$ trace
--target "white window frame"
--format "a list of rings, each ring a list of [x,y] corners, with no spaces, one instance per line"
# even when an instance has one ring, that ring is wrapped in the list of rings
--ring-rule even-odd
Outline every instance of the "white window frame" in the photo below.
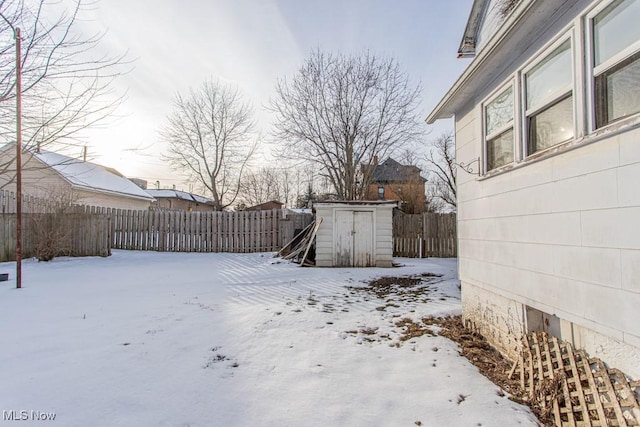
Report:
[[[595,45],[594,22],[595,17],[617,0],[608,0],[600,3],[584,16],[585,52],[585,73],[587,85],[587,98],[586,107],[588,119],[588,132],[593,133],[609,127],[627,119],[638,116],[640,112],[634,114],[630,116],[614,120],[599,128],[597,127],[596,116],[595,87],[595,81],[598,76],[629,58],[640,51],[640,40],[627,47],[596,67],[595,64]]]
[[[599,141],[605,135],[611,135],[623,132],[629,127],[640,127],[640,111],[611,121],[597,129],[596,116],[595,87],[596,77],[610,70],[631,57],[640,53],[640,40],[623,49],[595,68],[595,39],[593,19],[617,0],[594,0],[561,30],[517,68],[480,103],[475,106],[481,117],[476,128],[481,136],[479,179],[482,180],[581,146]],[[495,131],[490,135],[486,135],[486,106],[507,90],[509,85],[513,85],[514,105],[514,163],[509,167],[501,166],[488,171],[487,141],[509,129],[508,125]],[[543,61],[566,40],[570,40],[572,82],[548,96],[533,108],[527,109],[526,74]],[[530,118],[561,100],[570,93],[572,97],[573,121],[573,137],[532,153],[528,152]]]
[[[578,134],[578,128],[577,111],[579,107],[576,102],[578,74],[576,72],[577,68],[575,62],[576,50],[576,46],[574,34],[574,23],[571,23],[571,29],[566,30],[539,51],[528,64],[517,73],[520,75],[521,113],[519,118],[522,122],[520,135],[521,139],[520,147],[522,159],[541,153],[575,139]],[[528,152],[529,139],[529,124],[530,118],[559,102],[569,95],[572,96],[573,126],[573,137],[547,148],[531,153]],[[571,60],[571,82],[544,98],[538,105],[531,108],[527,108],[527,83],[526,74],[532,70],[546,59],[551,54],[563,44],[569,40],[569,48]]]
[[[508,81],[499,86],[485,101],[481,103],[482,127],[482,172],[487,173],[499,170],[518,161],[517,144],[518,137],[517,126],[519,121],[518,110],[518,86],[514,78],[510,77]],[[497,99],[510,88],[512,89],[513,103],[512,120],[506,124],[489,134],[486,133],[487,126],[486,119],[486,110],[487,106]],[[512,162],[489,170],[488,161],[488,144],[489,140],[493,139],[508,131],[512,128],[514,137],[513,158]]]

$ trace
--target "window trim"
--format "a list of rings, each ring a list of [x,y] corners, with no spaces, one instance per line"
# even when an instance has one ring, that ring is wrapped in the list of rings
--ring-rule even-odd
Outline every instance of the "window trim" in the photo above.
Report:
[[[523,161],[530,157],[546,151],[576,139],[579,133],[577,128],[578,120],[577,114],[576,95],[579,91],[577,87],[578,83],[577,75],[576,54],[575,22],[573,22],[536,53],[526,65],[516,72],[520,77],[521,114],[517,118],[521,122],[520,143],[521,157]],[[571,60],[571,83],[560,88],[547,96],[535,106],[527,109],[527,74],[544,61],[567,41],[569,41],[569,52]],[[530,118],[560,102],[568,96],[572,96],[573,128],[573,137],[559,142],[549,147],[533,152],[529,152]]]
[[[593,21],[596,16],[617,0],[593,0],[578,13],[565,26],[549,37],[545,43],[518,66],[480,103],[475,107],[480,116],[476,130],[481,136],[479,177],[475,178],[480,181],[532,164],[543,161],[569,151],[598,142],[630,130],[640,129],[640,111],[617,119],[597,128],[596,123],[595,78],[636,54],[640,54],[640,40],[623,49],[595,68],[595,38]],[[514,111],[513,129],[514,133],[514,162],[488,171],[487,164],[487,140],[507,130],[508,127],[494,131],[491,135],[485,135],[486,124],[485,107],[508,88],[509,83],[513,85]],[[538,107],[526,109],[526,73],[530,71],[567,40],[570,40],[572,88],[568,86],[545,98]],[[533,153],[527,153],[529,127],[529,118],[559,101],[566,95],[572,95],[574,137]]]
[[[529,157],[552,148],[569,142],[576,139],[576,133],[575,128],[576,124],[575,100],[573,91],[563,93],[560,97],[554,99],[551,103],[545,104],[544,108],[538,109],[533,113],[524,117],[525,123],[528,131],[526,143],[526,157]],[[533,139],[530,125],[532,121],[540,115],[567,101],[569,99],[571,99],[571,103],[573,116],[573,126],[574,128],[572,136],[566,139],[550,145],[547,147],[532,151],[530,146],[533,145]]]
[[[640,50],[640,40],[625,48],[601,64],[597,66],[594,65],[595,57],[594,52],[591,52],[592,59],[590,68],[592,68],[593,75],[597,76],[604,73],[607,70],[624,61],[635,54]],[[594,44],[591,44],[591,50],[595,48]],[[589,31],[593,31],[593,26],[591,25]],[[590,20],[591,24],[594,21]]]
[[[516,151],[517,141],[517,133],[518,111],[517,84],[513,76],[510,76],[508,80],[491,93],[481,104],[482,129],[481,132],[482,138],[481,175],[508,167],[516,163],[518,159]],[[506,124],[496,129],[490,134],[486,134],[487,126],[487,119],[486,110],[487,106],[493,102],[510,89],[512,90],[513,102],[512,120]],[[513,161],[504,165],[489,169],[488,164],[488,142],[500,136],[511,129],[514,133],[513,152]]]
[[[485,137],[485,139],[492,139],[508,130],[508,129],[513,128],[513,124],[515,121],[515,90],[512,80],[508,84],[501,86],[501,90],[495,91],[493,95],[484,102],[483,103],[483,134]],[[486,133],[486,108],[492,103],[496,100],[508,90],[511,89],[514,100],[513,116],[511,121],[503,125],[495,130],[490,134]]]
[[[600,3],[587,12],[580,15],[583,25],[583,32],[585,40],[585,48],[584,75],[587,97],[585,105],[585,111],[587,118],[587,133],[591,135],[620,124],[620,123],[640,116],[640,111],[633,114],[616,119],[600,127],[597,126],[597,116],[595,95],[596,89],[596,78],[634,55],[640,52],[640,40],[625,48],[608,59],[598,66],[595,65],[595,30],[594,23],[595,17],[611,5],[618,0],[608,0]]]

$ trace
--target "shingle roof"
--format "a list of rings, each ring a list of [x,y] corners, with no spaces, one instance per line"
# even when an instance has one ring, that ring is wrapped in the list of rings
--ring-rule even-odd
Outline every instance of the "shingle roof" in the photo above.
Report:
[[[420,169],[414,166],[403,165],[391,158],[389,158],[382,163],[376,166],[373,172],[372,182],[384,183],[393,182],[406,182],[415,174],[419,175]],[[422,180],[426,181],[424,178],[420,177]]]

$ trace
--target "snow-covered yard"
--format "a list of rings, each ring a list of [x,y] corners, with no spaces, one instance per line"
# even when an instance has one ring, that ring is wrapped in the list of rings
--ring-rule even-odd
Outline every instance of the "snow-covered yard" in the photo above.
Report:
[[[400,342],[402,328],[394,325],[399,319],[459,313],[460,303],[455,259],[395,259],[404,266],[391,269],[335,269],[301,268],[272,258],[270,254],[187,254],[116,251],[110,258],[58,259],[48,263],[24,262],[23,289],[16,291],[14,281],[0,283],[0,405],[3,420],[54,413],[55,421],[32,423],[68,426],[490,426],[538,425],[528,409],[498,395],[498,389],[464,358],[459,357],[456,344],[440,336],[428,335]],[[439,276],[423,276],[422,292],[380,296],[355,289],[380,276],[419,276],[426,272]],[[14,275],[14,263],[3,263],[0,270]]]

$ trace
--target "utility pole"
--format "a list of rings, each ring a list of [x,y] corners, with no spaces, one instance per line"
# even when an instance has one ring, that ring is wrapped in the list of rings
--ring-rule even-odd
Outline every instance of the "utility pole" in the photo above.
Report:
[[[16,288],[22,288],[22,270],[21,266],[22,256],[22,98],[21,79],[22,75],[21,52],[21,31],[19,27],[17,28],[0,12],[0,17],[6,22],[13,31],[14,35],[16,52],[16,132],[16,217]]]
[[[20,28],[16,28],[14,32],[16,44],[16,111],[17,116],[16,125],[17,138],[16,149],[16,190],[17,194],[16,207],[16,212],[17,216],[16,221],[16,288],[22,288],[22,270],[21,266],[22,256],[22,119],[21,76],[22,71],[21,60],[21,35]]]

